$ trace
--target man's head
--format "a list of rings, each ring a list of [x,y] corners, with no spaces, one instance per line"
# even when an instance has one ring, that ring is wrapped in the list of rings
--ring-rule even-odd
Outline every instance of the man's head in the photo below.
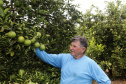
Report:
[[[71,41],[72,41],[70,49],[72,57],[73,55],[75,59],[76,57],[77,59],[82,57],[84,54],[87,48],[88,44],[87,39],[81,36],[76,36],[72,38]]]

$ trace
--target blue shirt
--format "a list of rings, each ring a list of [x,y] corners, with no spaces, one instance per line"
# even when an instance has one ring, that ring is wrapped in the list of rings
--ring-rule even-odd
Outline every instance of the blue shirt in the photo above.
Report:
[[[104,72],[95,61],[91,59],[85,55],[81,58],[80,59],[76,59],[70,54],[48,54],[44,51],[40,51],[39,49],[36,49],[36,55],[42,60],[47,63],[59,68],[61,68],[61,79],[60,84],[91,84],[93,79],[97,81],[100,84],[111,84],[111,82],[107,75]]]

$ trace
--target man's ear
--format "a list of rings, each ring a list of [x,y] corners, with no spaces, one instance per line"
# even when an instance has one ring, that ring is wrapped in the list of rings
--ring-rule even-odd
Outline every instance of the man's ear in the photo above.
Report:
[[[84,53],[86,49],[85,47],[82,48],[83,50]]]

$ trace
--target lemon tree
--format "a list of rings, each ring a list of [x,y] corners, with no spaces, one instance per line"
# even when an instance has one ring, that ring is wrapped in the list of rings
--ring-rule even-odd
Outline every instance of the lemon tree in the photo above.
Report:
[[[0,67],[0,82],[3,81],[1,82],[7,81],[7,83],[13,82],[15,81],[21,83],[25,83],[27,84],[27,80],[33,79],[33,81],[39,80],[39,83],[46,83],[48,80],[51,84],[55,83],[58,84],[59,80],[59,69],[51,68],[50,66],[40,61],[38,61],[38,57],[35,54],[35,48],[40,48],[40,50],[45,50],[49,53],[59,53],[64,51],[68,51],[69,47],[66,46],[70,43],[70,38],[76,34],[75,29],[75,25],[76,21],[80,16],[80,12],[76,10],[74,11],[73,11],[75,7],[73,5],[69,6],[69,4],[66,4],[64,0],[63,1],[59,0],[60,1],[51,0],[53,1],[47,0],[0,0],[0,53],[1,57],[0,62],[1,62]],[[22,74],[26,76],[24,76],[20,77],[20,73],[18,76],[18,70],[22,69],[21,68],[25,69],[30,76],[28,75]],[[35,70],[42,71],[43,75],[44,78],[38,79],[40,80],[34,78],[39,78],[36,73],[34,73]],[[64,11],[68,11],[68,14],[64,15]],[[46,76],[46,73],[51,75]],[[69,15],[72,18],[68,18]],[[46,78],[49,77],[48,79]],[[49,80],[52,79],[54,80]]]

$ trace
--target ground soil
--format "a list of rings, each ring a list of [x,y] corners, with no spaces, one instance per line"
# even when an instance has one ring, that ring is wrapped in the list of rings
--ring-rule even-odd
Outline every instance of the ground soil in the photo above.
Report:
[[[126,80],[114,80],[110,82],[112,83],[110,84],[126,84]],[[92,84],[99,84],[95,81],[93,81]]]

